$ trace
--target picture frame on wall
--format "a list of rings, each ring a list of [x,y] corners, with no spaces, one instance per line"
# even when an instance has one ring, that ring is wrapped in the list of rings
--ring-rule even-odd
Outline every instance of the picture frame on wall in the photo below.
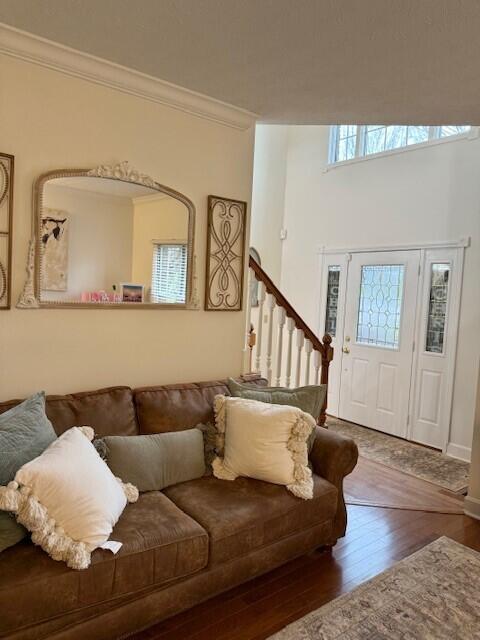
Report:
[[[242,201],[210,195],[208,199],[208,215],[206,269],[205,310],[210,311],[241,311],[243,301],[247,203]]]
[[[13,203],[14,165],[14,156],[12,155],[0,152],[0,310],[7,310],[11,308],[12,250]]]

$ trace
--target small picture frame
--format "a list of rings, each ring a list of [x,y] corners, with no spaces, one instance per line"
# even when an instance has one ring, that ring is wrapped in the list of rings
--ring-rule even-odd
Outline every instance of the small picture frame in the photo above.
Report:
[[[126,303],[144,303],[145,288],[143,284],[129,283],[120,283],[120,296],[121,302]]]

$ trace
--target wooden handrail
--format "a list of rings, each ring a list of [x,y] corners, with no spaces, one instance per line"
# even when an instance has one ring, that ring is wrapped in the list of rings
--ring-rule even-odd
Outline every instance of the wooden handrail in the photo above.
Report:
[[[279,290],[270,278],[262,268],[255,260],[252,256],[249,256],[249,266],[253,271],[257,280],[263,283],[267,292],[275,298],[276,303],[284,309],[287,316],[293,319],[296,327],[304,332],[305,338],[308,338],[312,344],[314,349],[318,351],[322,354],[322,360],[325,359],[331,361],[333,357],[333,349],[331,345],[332,338],[328,333],[324,335],[323,340],[320,340],[314,332],[309,327]]]

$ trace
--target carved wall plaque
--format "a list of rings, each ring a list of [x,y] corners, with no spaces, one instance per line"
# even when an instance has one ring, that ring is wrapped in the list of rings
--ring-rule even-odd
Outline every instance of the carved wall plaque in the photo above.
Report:
[[[208,196],[208,203],[207,260],[206,270],[205,310],[218,311],[237,311],[242,310],[245,243],[247,203],[215,196]]]
[[[8,154],[0,153],[0,310],[10,309],[11,295],[12,230],[13,204],[14,157]]]

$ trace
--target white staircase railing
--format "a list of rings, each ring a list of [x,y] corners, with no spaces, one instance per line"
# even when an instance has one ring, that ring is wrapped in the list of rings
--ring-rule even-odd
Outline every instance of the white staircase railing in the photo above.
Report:
[[[330,334],[325,334],[322,340],[317,337],[281,293],[258,263],[250,255],[249,264],[250,278],[258,281],[258,306],[248,308],[249,320],[249,329],[247,340],[249,351],[249,367],[252,373],[259,373],[267,379],[269,385],[292,387],[292,380],[295,387],[311,384],[328,384],[329,365],[333,357]],[[326,414],[326,400],[318,423],[324,425]]]

